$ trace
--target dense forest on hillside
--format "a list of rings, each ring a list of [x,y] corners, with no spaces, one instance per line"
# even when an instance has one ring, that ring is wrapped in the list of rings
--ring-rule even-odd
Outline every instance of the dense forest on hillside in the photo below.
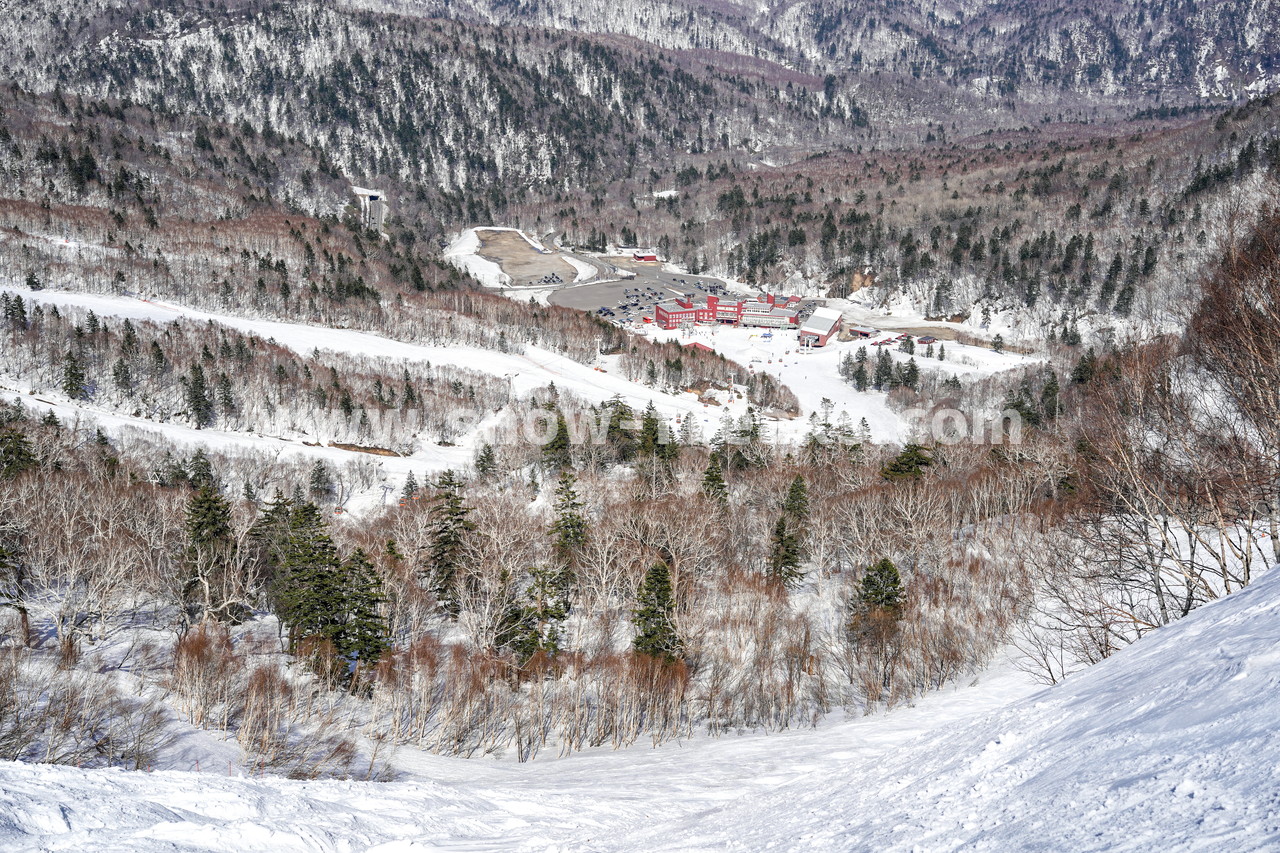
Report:
[[[627,39],[477,23],[467,14],[405,4],[403,17],[341,7],[240,3],[233,13],[184,2],[125,6],[51,3],[47,15],[24,9],[7,30],[10,79],[70,110],[86,98],[92,106],[68,124],[100,141],[71,138],[31,151],[50,179],[99,208],[98,231],[118,233],[107,217],[127,217],[130,197],[142,221],[177,213],[278,236],[271,247],[252,247],[271,264],[288,252],[290,267],[320,267],[279,244],[290,227],[265,220],[281,209],[342,216],[346,182],[376,185],[392,198],[391,246],[358,238],[333,256],[316,286],[341,297],[378,286],[376,265],[417,286],[457,283],[432,263],[447,234],[466,224],[507,223],[593,247],[634,237],[688,266],[786,290],[845,294],[855,273],[872,276],[877,300],[905,299],[922,314],[975,318],[1004,313],[1004,330],[1034,340],[1123,330],[1126,316],[1154,319],[1159,329],[1177,328],[1169,313],[1216,244],[1224,197],[1256,196],[1253,183],[1276,162],[1277,124],[1269,98],[1226,115],[1190,95],[1204,71],[1181,60],[1227,8],[1191,15],[1174,6],[1101,18],[1075,8],[1056,13],[1074,23],[1055,33],[1029,8],[989,7],[976,16],[936,10],[925,17],[891,4],[858,38],[882,28],[916,47],[857,56],[869,67],[833,73],[787,68],[740,44],[734,53],[660,49]],[[106,177],[118,200],[104,204],[90,179],[104,147],[136,160],[149,159],[119,127],[144,121],[157,129],[146,142],[192,164],[208,177],[160,205],[128,167]],[[952,95],[949,107],[880,77],[894,74],[934,87],[955,67],[988,81],[1017,80],[1013,93]],[[810,38],[801,24],[769,37],[776,44],[801,44],[812,61],[857,28],[847,19]],[[1081,105],[1108,103],[1110,112],[1045,108],[1037,92],[1098,78],[1079,95]],[[992,15],[1044,36],[1019,42],[1039,58],[991,58],[1014,42],[980,20]],[[1109,27],[1125,61],[1090,56],[1084,44]],[[21,192],[30,217],[54,220],[34,186]],[[20,125],[33,105],[14,102],[9,111]],[[515,24],[539,24],[539,8],[531,6]],[[1166,103],[1146,92],[1164,74]],[[1131,103],[1104,91],[1129,85]],[[692,6],[694,20],[724,15]],[[511,12],[476,9],[486,22]],[[1266,18],[1262,9],[1237,11],[1249,20]],[[226,193],[243,181],[262,190]],[[1160,30],[1159,21],[1177,19],[1181,29]],[[30,178],[9,154],[9,172]]]

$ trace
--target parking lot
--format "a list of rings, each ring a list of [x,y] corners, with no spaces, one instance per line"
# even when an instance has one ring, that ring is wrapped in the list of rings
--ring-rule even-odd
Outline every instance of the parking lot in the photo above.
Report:
[[[691,293],[696,298],[711,294],[739,298],[736,294],[729,294],[723,283],[716,279],[662,271],[650,265],[637,265],[632,268],[637,277],[619,281],[575,287],[558,291],[550,295],[550,303],[598,314],[607,320],[623,325],[642,322],[642,317],[653,317],[653,306],[660,302]]]

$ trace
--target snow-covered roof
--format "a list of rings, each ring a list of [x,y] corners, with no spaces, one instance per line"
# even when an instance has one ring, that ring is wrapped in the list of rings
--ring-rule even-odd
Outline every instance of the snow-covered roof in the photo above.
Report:
[[[812,316],[801,327],[800,332],[824,335],[828,334],[836,328],[842,318],[842,313],[834,309],[826,308],[816,308]]]

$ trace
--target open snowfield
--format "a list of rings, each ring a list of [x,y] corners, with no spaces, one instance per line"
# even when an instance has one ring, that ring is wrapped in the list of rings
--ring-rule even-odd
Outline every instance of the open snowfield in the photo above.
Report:
[[[1275,572],[1054,687],[1036,691],[1023,676],[1004,668],[895,712],[798,731],[588,753],[527,764],[401,755],[402,779],[391,783],[305,782],[168,771],[147,774],[0,763],[0,849],[13,850],[175,851],[533,851],[1042,850],[1261,851],[1280,847],[1280,736],[1273,723],[1280,686],[1280,572]]]
[[[502,270],[500,265],[479,255],[480,239],[475,229],[467,229],[452,241],[443,254],[443,259],[471,275],[488,288],[501,288],[511,284],[511,278]]]
[[[688,330],[665,331],[650,325],[641,330],[658,340],[676,340],[683,344],[701,343],[757,372],[767,372],[786,384],[798,397],[805,417],[814,412],[822,412],[824,400],[831,400],[833,421],[846,412],[855,424],[865,417],[875,440],[899,442],[911,438],[912,425],[888,406],[887,395],[880,392],[858,392],[839,375],[839,364],[846,355],[865,345],[872,359],[881,347],[871,346],[873,342],[890,338],[892,334],[886,333],[864,340],[843,342],[832,339],[827,346],[819,348],[800,348],[795,330],[775,330],[769,338],[765,329],[727,326],[696,326]],[[971,379],[1034,364],[1040,359],[1011,353],[996,353],[988,349],[946,342],[946,361],[926,358],[921,347],[914,356],[921,371]],[[778,432],[785,438],[796,438],[797,426],[807,426],[807,421],[803,419]],[[896,362],[904,362],[912,357],[900,352],[895,345],[885,347]]]

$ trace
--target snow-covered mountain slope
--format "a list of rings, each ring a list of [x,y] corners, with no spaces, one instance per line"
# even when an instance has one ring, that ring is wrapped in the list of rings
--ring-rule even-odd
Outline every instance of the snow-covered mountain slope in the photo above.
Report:
[[[1273,725],[1280,684],[1280,572],[1265,576],[1252,587],[1206,607],[1062,684],[1030,695],[1026,682],[1009,675],[984,678],[967,688],[933,695],[911,708],[814,730],[609,753],[599,752],[524,766],[423,757],[409,772],[419,779],[386,784],[227,778],[214,772],[137,774],[0,763],[0,847],[6,850],[670,850],[1265,850],[1280,846],[1280,738]]]

